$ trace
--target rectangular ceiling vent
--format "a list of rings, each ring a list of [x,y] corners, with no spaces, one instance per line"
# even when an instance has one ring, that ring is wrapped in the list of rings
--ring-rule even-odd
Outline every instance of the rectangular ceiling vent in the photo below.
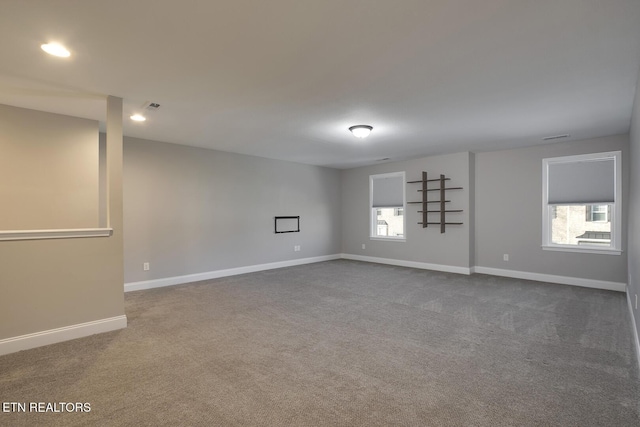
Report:
[[[565,134],[561,134],[563,135],[559,135],[544,137],[543,140],[545,141],[559,139],[566,138],[570,136],[571,135]]]
[[[159,109],[160,105],[160,104],[147,101],[149,102],[145,102],[142,106],[142,109],[148,111],[155,111]]]

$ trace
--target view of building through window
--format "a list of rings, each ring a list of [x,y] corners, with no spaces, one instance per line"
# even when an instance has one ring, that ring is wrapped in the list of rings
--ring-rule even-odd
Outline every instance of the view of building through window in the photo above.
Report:
[[[376,218],[377,222],[376,231],[376,237],[388,236],[397,237],[404,237],[404,222],[403,218],[404,212],[403,208],[398,207],[396,208],[376,208]]]
[[[560,205],[556,206],[551,206],[552,211],[552,234],[551,239],[553,244],[574,245],[590,245],[611,247],[611,221],[610,217],[611,205]]]

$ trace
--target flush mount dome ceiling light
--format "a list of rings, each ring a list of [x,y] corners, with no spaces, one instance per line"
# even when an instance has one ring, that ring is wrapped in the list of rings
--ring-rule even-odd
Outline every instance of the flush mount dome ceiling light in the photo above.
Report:
[[[41,49],[47,53],[54,56],[61,57],[65,58],[70,56],[70,51],[62,45],[58,43],[53,42],[51,43],[41,44]]]
[[[371,132],[373,128],[372,126],[366,125],[354,125],[356,126],[352,126],[348,129],[352,132],[352,134],[358,138],[366,138]]]
[[[147,118],[139,114],[135,114],[131,116],[130,115],[130,119],[134,121],[140,122],[144,122],[146,119]]]

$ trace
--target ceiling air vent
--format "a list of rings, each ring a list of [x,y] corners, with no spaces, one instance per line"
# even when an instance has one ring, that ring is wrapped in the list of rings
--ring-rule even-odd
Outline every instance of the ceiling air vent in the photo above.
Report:
[[[142,105],[142,109],[148,111],[155,111],[159,109],[160,105],[160,104],[152,102],[146,102]]]
[[[559,139],[566,138],[570,136],[569,134],[561,134],[563,135],[548,136],[543,138],[542,140],[546,141]]]

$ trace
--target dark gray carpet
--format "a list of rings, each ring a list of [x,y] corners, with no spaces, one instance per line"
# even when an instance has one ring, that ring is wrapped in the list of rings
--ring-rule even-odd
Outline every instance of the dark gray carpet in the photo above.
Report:
[[[127,329],[0,357],[0,399],[4,402],[90,402],[90,413],[0,413],[0,425],[13,426],[99,425],[350,426],[638,426],[640,390],[626,302],[622,293],[479,275],[467,276],[340,260],[126,294]]]

